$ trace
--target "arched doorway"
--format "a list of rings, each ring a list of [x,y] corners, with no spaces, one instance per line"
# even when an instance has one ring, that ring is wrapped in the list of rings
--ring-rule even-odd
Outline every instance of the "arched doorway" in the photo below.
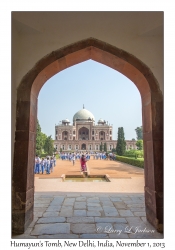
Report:
[[[82,144],[81,149],[82,150],[86,150],[86,144]]]
[[[163,221],[163,97],[156,79],[148,67],[138,59],[132,55],[107,43],[91,38],[89,38],[52,52],[40,60],[23,78],[19,86],[17,94],[16,130],[15,134],[14,157],[12,183],[12,207],[13,211],[12,216],[12,229],[14,233],[23,233],[26,229],[33,219],[34,189],[34,175],[33,170],[34,162],[36,131],[37,109],[37,100],[40,89],[48,79],[57,73],[71,66],[89,59],[99,62],[116,70],[128,77],[137,87],[141,95],[142,103],[143,134],[144,142],[145,174],[145,193],[146,215],[148,220],[158,231],[162,231]]]
[[[79,129],[78,134],[78,140],[89,140],[89,129],[88,129],[84,127],[83,127]]]
[[[63,131],[62,134],[63,141],[64,140],[68,140],[68,137],[69,135],[67,131]]]
[[[101,140],[105,140],[105,132],[104,131],[100,131],[99,134],[99,139]]]

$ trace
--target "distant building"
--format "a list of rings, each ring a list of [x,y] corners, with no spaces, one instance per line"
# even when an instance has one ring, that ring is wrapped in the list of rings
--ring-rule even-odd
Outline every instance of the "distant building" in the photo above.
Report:
[[[113,140],[113,129],[111,125],[106,121],[102,119],[99,119],[97,124],[95,124],[95,119],[94,115],[83,106],[83,109],[79,110],[73,117],[73,126],[68,119],[62,120],[62,124],[55,125],[55,137],[54,146],[59,152],[62,148],[62,151],[75,151],[79,150],[96,151],[100,151],[100,145],[106,143],[108,152],[115,148],[117,144],[117,140]],[[126,149],[132,148],[136,149],[136,142],[133,140],[129,141],[126,141]]]

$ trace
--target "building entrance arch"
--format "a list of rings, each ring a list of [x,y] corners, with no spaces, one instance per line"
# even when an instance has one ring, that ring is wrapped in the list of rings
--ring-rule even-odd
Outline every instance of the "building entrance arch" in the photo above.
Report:
[[[81,150],[86,150],[86,144],[83,143],[81,147]]]
[[[17,91],[17,100],[16,123],[14,154],[12,181],[12,229],[14,233],[23,233],[27,228],[33,219],[34,191],[34,171],[33,171],[35,152],[36,129],[37,119],[37,105],[38,95],[40,90],[46,81],[54,75],[63,70],[78,63],[91,59],[97,62],[101,63],[114,69],[126,76],[136,85],[140,93],[142,101],[143,134],[144,144],[145,174],[145,199],[146,215],[147,219],[158,231],[162,231],[163,225],[163,97],[157,81],[149,68],[142,62],[134,56],[124,51],[102,41],[97,40],[93,38],[89,38],[54,51],[44,57],[39,61],[35,65],[22,79]]]
[[[105,132],[104,131],[100,131],[99,134],[99,139],[101,140],[105,140]]]
[[[85,128],[87,127],[83,127],[79,129],[78,134],[78,140],[89,140],[89,129]]]

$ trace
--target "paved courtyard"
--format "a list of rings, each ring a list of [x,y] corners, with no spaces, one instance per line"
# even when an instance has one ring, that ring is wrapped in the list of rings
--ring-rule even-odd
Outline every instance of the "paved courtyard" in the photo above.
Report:
[[[26,238],[35,239],[39,238],[62,239],[96,239],[100,238],[105,239],[139,238],[152,239],[160,239],[164,236],[157,232],[151,224],[146,220],[143,189],[144,185],[144,170],[125,164],[109,161],[92,160],[87,164],[91,174],[101,173],[108,174],[111,178],[111,182],[86,182],[82,183],[62,182],[60,178],[62,174],[66,174],[80,172],[78,162],[74,167],[70,162],[58,160],[53,174],[47,175],[36,175],[35,180],[35,191],[34,214],[34,219],[23,235],[13,235],[12,238]]]
[[[144,174],[144,170],[140,168],[129,165],[121,162],[106,160],[96,160],[90,159],[87,164],[91,175],[97,175],[104,174],[108,174],[111,176],[109,177],[120,178],[126,178],[143,176]],[[34,176],[41,178],[46,178],[61,177],[62,174],[71,175],[81,175],[80,169],[80,165],[79,160],[75,160],[75,165],[73,166],[72,162],[65,160],[57,160],[56,165],[55,169],[54,167],[54,172],[49,175],[45,174],[37,174]],[[92,155],[91,158],[93,158]]]

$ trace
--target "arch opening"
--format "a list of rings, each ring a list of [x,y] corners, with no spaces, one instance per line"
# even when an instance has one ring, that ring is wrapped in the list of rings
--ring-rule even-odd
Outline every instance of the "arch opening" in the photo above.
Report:
[[[86,144],[83,143],[81,147],[81,150],[86,150]]]
[[[34,190],[34,175],[33,171],[35,148],[36,131],[37,109],[37,98],[40,90],[46,81],[55,74],[71,66],[89,59],[96,61],[112,68],[118,71],[130,79],[136,86],[141,94],[142,104],[143,133],[144,145],[145,171],[145,193],[146,215],[149,222],[159,231],[163,231],[163,98],[157,81],[148,67],[142,62],[128,53],[122,50],[98,40],[89,38],[53,52],[41,59],[24,77],[21,82],[17,92],[17,100],[16,125],[12,184],[13,182],[12,195],[12,222],[12,229],[14,233],[23,233],[31,222],[33,218]],[[22,181],[19,184],[19,175]]]
[[[78,135],[78,140],[89,140],[89,129],[88,129],[84,127],[80,128],[78,132],[79,136]]]
[[[105,132],[104,131],[100,131],[99,134],[100,141],[101,140],[105,140]]]

